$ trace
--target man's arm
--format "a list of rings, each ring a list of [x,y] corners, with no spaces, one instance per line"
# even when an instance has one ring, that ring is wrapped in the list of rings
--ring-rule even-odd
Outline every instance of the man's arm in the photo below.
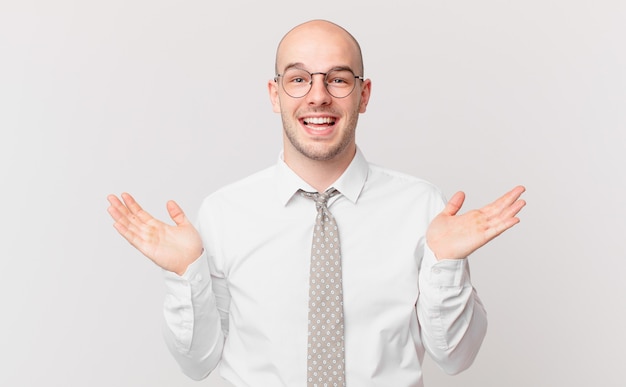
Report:
[[[471,283],[467,256],[519,222],[516,216],[526,203],[519,198],[526,189],[520,185],[490,204],[480,209],[470,211],[462,215],[457,215],[466,197],[462,192],[453,195],[441,213],[434,218],[427,231],[423,257],[420,268],[419,279],[420,293],[416,307],[422,331],[423,342],[430,355],[445,372],[454,374],[462,371],[471,365],[477,354],[486,332],[487,324],[486,312]]]
[[[164,274],[167,291],[164,304],[164,312],[165,324],[163,331],[165,341],[171,353],[180,366],[183,373],[192,379],[199,380],[206,378],[217,365],[221,359],[225,336],[219,316],[227,319],[230,297],[222,279],[211,277],[205,251],[201,257],[190,265],[185,273],[181,276],[165,271]]]
[[[197,380],[204,378],[215,368],[221,357],[224,340],[216,298],[206,256],[199,233],[189,221],[180,207],[173,201],[167,202],[167,210],[175,225],[171,226],[156,219],[141,208],[131,195],[124,193],[121,200],[114,195],[108,195],[109,206],[108,211],[114,220],[114,227],[127,241],[164,270],[167,291],[164,307],[165,326],[164,335],[168,347],[186,375]],[[218,294],[217,298],[222,299],[227,296]]]
[[[485,310],[471,283],[467,259],[445,260],[438,261],[429,247],[425,246],[419,274],[419,284],[420,292],[416,306],[418,319],[420,323],[422,340],[425,348],[433,360],[448,374],[456,374],[468,368],[473,362],[478,352],[486,333],[487,325],[487,318]]]

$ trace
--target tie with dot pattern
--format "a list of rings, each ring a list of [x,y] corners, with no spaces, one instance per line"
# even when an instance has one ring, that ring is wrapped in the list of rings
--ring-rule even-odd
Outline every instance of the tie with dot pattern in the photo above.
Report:
[[[328,199],[340,193],[336,189],[331,188],[322,194],[301,191],[301,195],[315,201],[317,214],[313,237],[310,270],[309,308],[308,321],[309,326],[308,339],[307,373],[308,387],[345,387],[344,356],[344,330],[343,307],[342,276],[340,247],[338,229],[334,218],[327,208]]]

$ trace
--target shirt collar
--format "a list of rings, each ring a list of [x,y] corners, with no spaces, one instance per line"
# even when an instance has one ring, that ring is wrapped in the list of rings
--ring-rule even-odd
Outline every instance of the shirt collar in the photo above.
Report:
[[[368,177],[369,165],[358,147],[355,156],[348,167],[344,172],[331,186],[338,190],[341,194],[352,202],[356,203]],[[303,180],[287,166],[284,160],[283,153],[281,152],[276,169],[276,184],[278,197],[282,205],[286,205],[297,191],[301,189],[305,191],[314,192],[317,191]]]

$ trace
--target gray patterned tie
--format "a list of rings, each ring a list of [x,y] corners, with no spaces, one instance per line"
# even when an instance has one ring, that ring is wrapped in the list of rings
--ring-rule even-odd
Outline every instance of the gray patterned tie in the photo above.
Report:
[[[301,195],[315,201],[317,212],[316,222],[313,237],[310,270],[309,310],[308,319],[309,320],[307,373],[308,387],[337,386],[345,386],[344,357],[344,331],[341,259],[338,229],[335,221],[327,207],[328,199],[340,193],[336,189],[332,188],[321,194],[301,191]]]

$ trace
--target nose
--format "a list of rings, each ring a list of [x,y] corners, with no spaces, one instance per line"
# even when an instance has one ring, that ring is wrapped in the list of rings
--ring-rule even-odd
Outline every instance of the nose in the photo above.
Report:
[[[325,74],[316,73],[318,74],[312,74],[311,82],[312,82],[311,88],[309,92],[306,96],[308,105],[312,105],[317,106],[317,105],[321,106],[330,104],[332,101],[332,97],[329,93],[326,87],[325,82]]]

